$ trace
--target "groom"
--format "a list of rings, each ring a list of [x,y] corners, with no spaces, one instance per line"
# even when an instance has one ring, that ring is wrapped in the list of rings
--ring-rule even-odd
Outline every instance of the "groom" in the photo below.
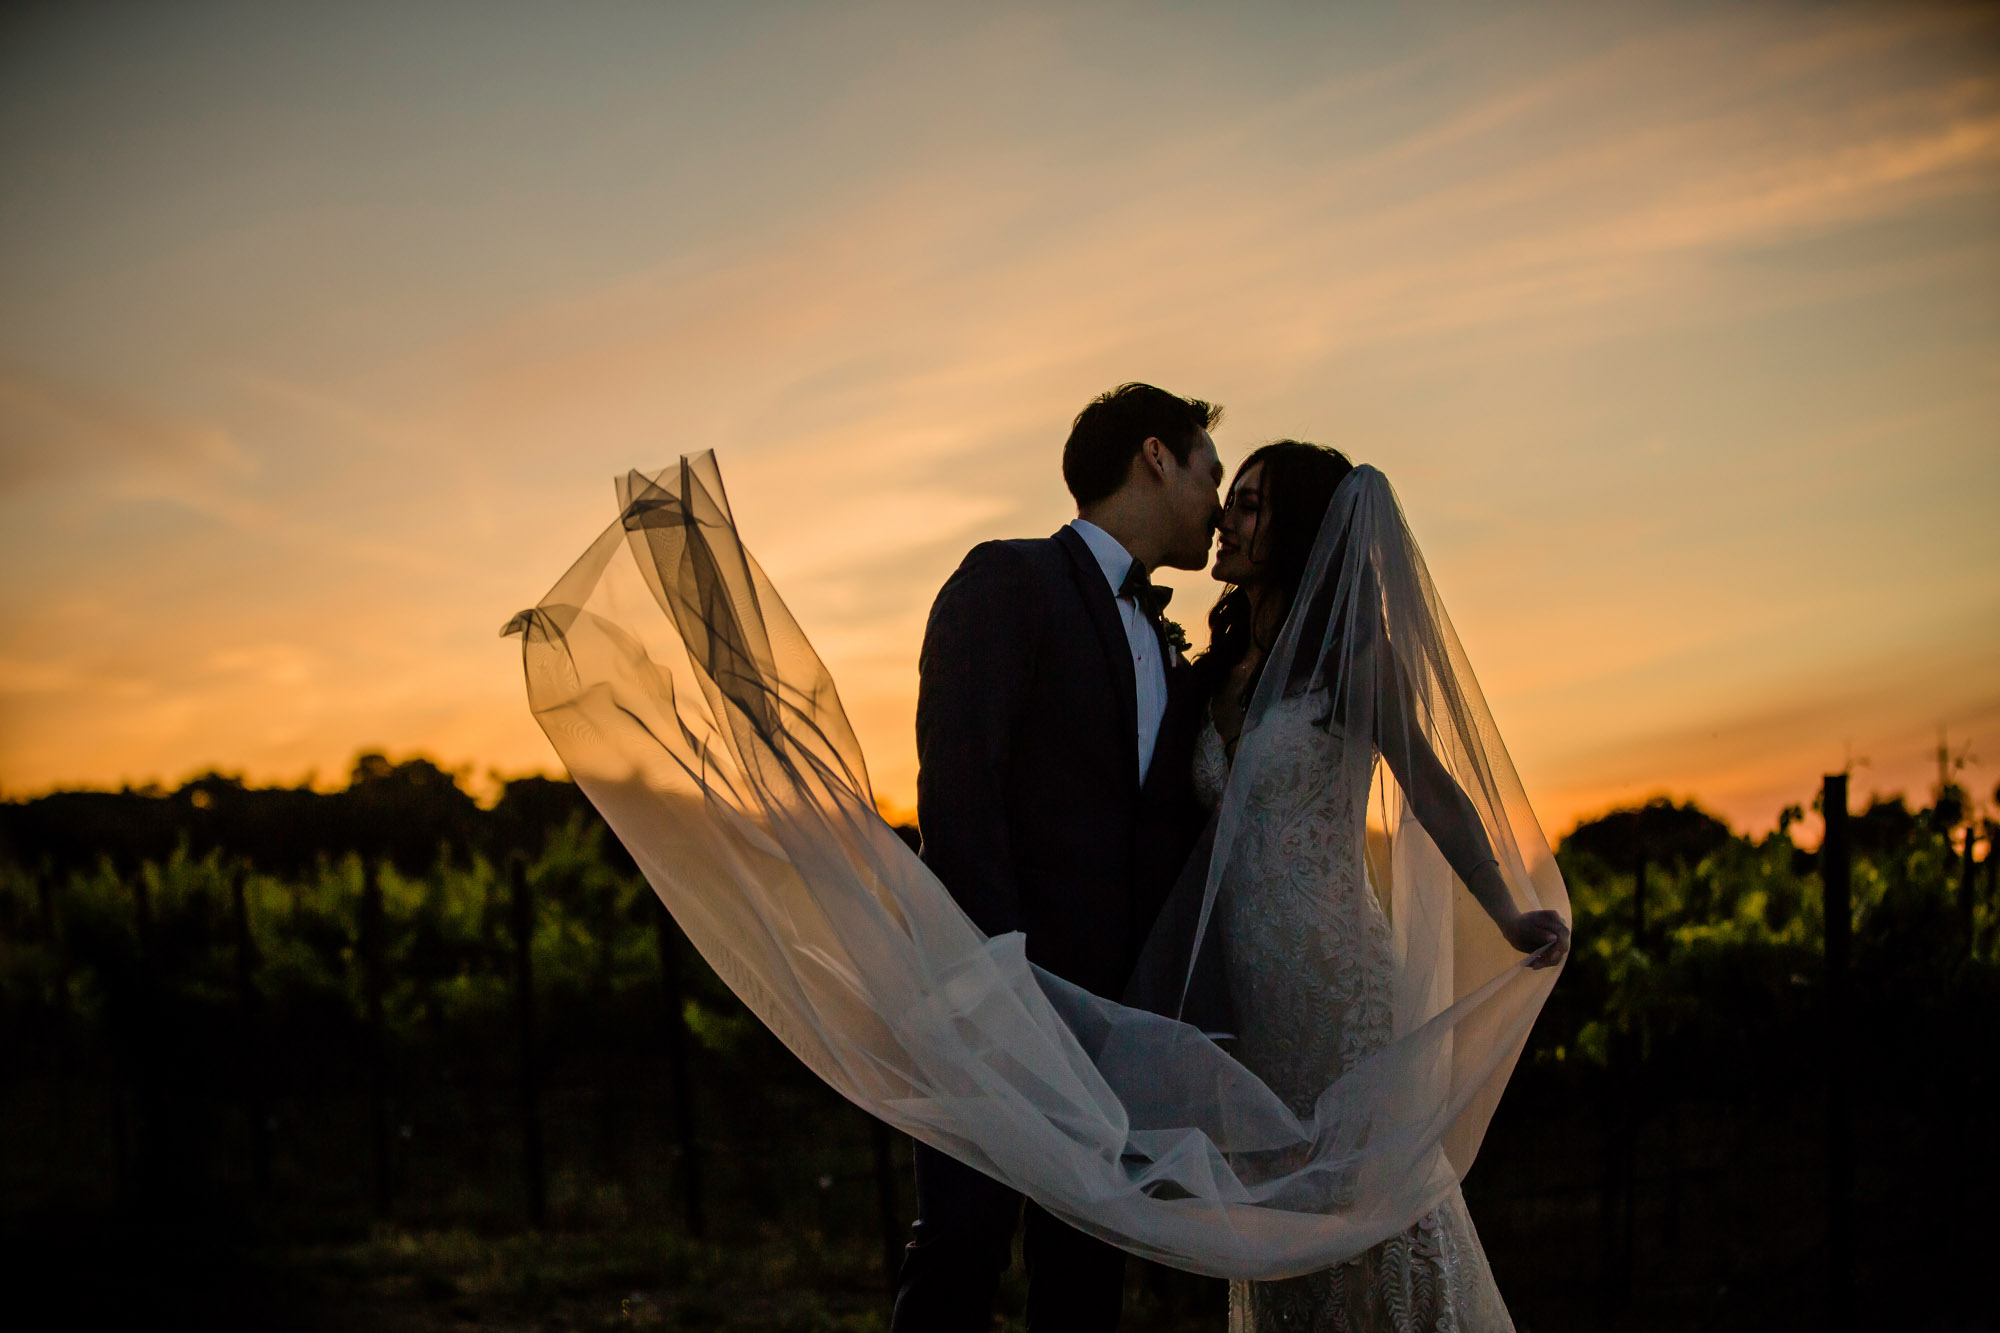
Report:
[[[1076,417],[1061,464],[1080,516],[1050,538],[984,542],[972,550],[942,589],[931,611],[920,660],[918,813],[923,859],[977,926],[989,936],[1023,930],[1028,959],[1099,996],[1117,997],[1203,823],[1189,771],[1200,701],[1159,617],[1167,595],[1146,578],[1159,566],[1198,570],[1207,562],[1223,472],[1209,433],[1221,409],[1144,384],[1125,384],[1097,398]],[[897,1333],[953,1333],[990,1328],[993,1299],[1024,1210],[1020,1194],[920,1143],[915,1150],[919,1216],[901,1273],[893,1325]],[[1026,1206],[1027,1324],[1032,1333],[1113,1330],[1121,1315],[1124,1257],[1117,1248],[1073,1229],[1031,1203]]]

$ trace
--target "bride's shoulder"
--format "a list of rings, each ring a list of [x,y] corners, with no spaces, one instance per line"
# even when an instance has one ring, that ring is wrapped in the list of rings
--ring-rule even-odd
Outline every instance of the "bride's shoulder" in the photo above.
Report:
[[[1312,737],[1341,736],[1345,734],[1335,718],[1332,693],[1323,682],[1317,682],[1309,687],[1287,692],[1271,702],[1267,708],[1265,722],[1284,731],[1286,740],[1294,743],[1309,741]]]

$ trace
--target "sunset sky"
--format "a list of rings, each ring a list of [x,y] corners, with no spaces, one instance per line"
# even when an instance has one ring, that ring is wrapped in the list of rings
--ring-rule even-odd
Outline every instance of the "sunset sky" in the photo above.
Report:
[[[747,537],[838,679],[885,799],[913,799],[915,654],[930,599],[967,547],[986,537],[1047,534],[1071,515],[1057,467],[1069,419],[1095,392],[1132,378],[1221,402],[1224,462],[1277,435],[1308,437],[1380,466],[1395,483],[1536,807],[1553,835],[1617,802],[1671,792],[1759,830],[1852,758],[1857,788],[1929,795],[1940,726],[1973,754],[1976,792],[2000,781],[2000,22],[1990,7],[1705,4],[1510,6],[1227,5],[178,5],[9,7],[0,41],[0,793],[184,779],[207,769],[338,786],[359,749],[428,754],[477,778],[556,768],[523,700],[518,642],[497,637],[613,516],[612,475],[713,447]],[[1197,633],[1215,584],[1187,574],[1171,611]]]

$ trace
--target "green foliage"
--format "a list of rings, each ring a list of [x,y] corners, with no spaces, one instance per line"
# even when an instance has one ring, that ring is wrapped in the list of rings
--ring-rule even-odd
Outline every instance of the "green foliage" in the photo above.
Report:
[[[1643,1062],[1665,1054],[1694,1075],[1722,1080],[1787,1066],[1821,1040],[1812,1027],[1825,988],[1823,892],[1818,856],[1800,848],[1790,834],[1801,818],[1795,808],[1761,841],[1735,835],[1694,808],[1661,801],[1582,826],[1564,841],[1557,854],[1573,898],[1577,947],[1561,989],[1536,1033],[1532,1049],[1541,1060],[1580,1059],[1603,1067],[1624,1050]],[[1869,999],[1901,1015],[1914,1012],[1964,969],[1991,965],[1992,902],[1979,903],[1975,931],[1987,947],[1974,960],[1957,923],[1960,861],[1952,846],[1953,811],[1910,812],[1900,800],[1878,800],[1854,821],[1851,898],[1855,972]]]
[[[0,1021],[19,1098],[0,1098],[0,1130],[39,1147],[0,1178],[14,1205],[38,1188],[72,1208],[119,1199],[148,1151],[185,1161],[185,1178],[165,1193],[179,1210],[206,1191],[246,1198],[247,1088],[265,1096],[279,1186],[294,1233],[340,1232],[320,1250],[327,1282],[418,1293],[468,1319],[543,1312],[668,1327],[879,1327],[880,1216],[868,1122],[809,1075],[678,938],[649,887],[574,787],[540,780],[511,784],[495,809],[480,812],[435,766],[363,759],[351,794],[256,791],[213,777],[173,793],[74,794],[0,818]],[[1505,1159],[1505,1119],[1575,1091],[1636,1070],[1682,1097],[1724,1099],[1757,1085],[1803,1087],[1819,1076],[1826,1044],[1821,867],[1794,836],[1821,823],[1795,806],[1765,838],[1742,838],[1694,806],[1655,802],[1578,828],[1557,853],[1574,899],[1576,952],[1537,1029],[1483,1160]],[[1994,1013],[1995,905],[1979,904],[1971,952],[1963,930],[1959,817],[1879,799],[1852,822],[1855,1027],[1843,1039],[1912,1063],[1954,1059],[1991,1038],[1963,1016]],[[520,1057],[511,863],[519,857],[532,901],[535,1057],[543,1080],[552,1236],[521,1237]],[[685,1034],[712,1231],[706,1244],[681,1232],[676,1191],[684,1178],[666,1075],[669,1035]],[[369,1224],[376,1098],[390,1139],[394,1230]],[[370,882],[380,891],[379,955],[370,967]],[[649,1294],[629,1311],[598,1299],[609,1288]],[[663,940],[681,978],[677,994],[664,982]],[[892,1172],[909,1215],[907,1158]],[[38,1112],[32,1089],[83,1089],[47,1099]],[[312,837],[283,837],[288,819]]]

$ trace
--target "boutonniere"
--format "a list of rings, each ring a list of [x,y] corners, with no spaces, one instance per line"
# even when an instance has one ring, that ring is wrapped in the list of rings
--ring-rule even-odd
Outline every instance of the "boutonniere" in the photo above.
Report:
[[[1183,627],[1175,620],[1162,616],[1160,620],[1160,627],[1168,645],[1179,653],[1185,655],[1191,645]]]

